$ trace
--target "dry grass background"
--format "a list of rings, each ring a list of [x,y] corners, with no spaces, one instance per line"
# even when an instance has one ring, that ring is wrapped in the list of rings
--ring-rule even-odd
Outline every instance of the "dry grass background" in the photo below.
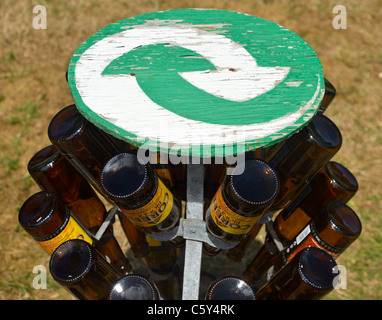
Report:
[[[48,265],[49,257],[20,227],[17,220],[18,209],[29,196],[39,190],[28,175],[26,165],[33,154],[48,144],[47,127],[52,117],[63,107],[73,102],[65,78],[65,74],[69,60],[77,46],[98,30],[115,21],[151,11],[191,7],[223,9],[248,13],[276,22],[295,32],[306,40],[317,53],[323,65],[325,76],[337,87],[338,95],[326,113],[339,127],[342,132],[344,140],[342,148],[334,159],[348,167],[356,175],[361,188],[349,204],[359,215],[363,224],[363,234],[337,261],[347,269],[347,290],[334,290],[326,299],[380,299],[382,295],[382,217],[381,190],[382,139],[381,96],[382,74],[382,40],[381,36],[382,0],[359,1],[279,0],[222,0],[198,1],[186,0],[86,1],[82,0],[54,1],[24,1],[0,0],[1,23],[0,46],[0,279],[0,299],[71,299],[67,292],[61,288],[48,276],[48,286],[46,290],[35,290],[32,286],[33,276],[32,270],[35,265]],[[47,30],[35,30],[32,26],[33,15],[32,9],[37,3],[47,7]],[[344,4],[347,10],[347,30],[334,30],[331,23],[335,15],[332,11],[335,4]]]

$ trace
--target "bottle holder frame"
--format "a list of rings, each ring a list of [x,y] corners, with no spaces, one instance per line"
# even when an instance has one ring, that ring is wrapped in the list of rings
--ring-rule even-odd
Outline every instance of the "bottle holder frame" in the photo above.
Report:
[[[185,218],[181,218],[179,225],[175,228],[167,232],[159,234],[149,234],[152,239],[160,241],[168,241],[178,237],[185,239],[185,248],[183,277],[182,300],[198,300],[199,298],[202,251],[203,242],[220,249],[230,249],[236,246],[240,242],[225,242],[213,236],[207,232],[206,224],[203,218],[204,172],[203,164],[187,164],[187,180],[186,209]],[[274,212],[269,212],[260,219],[259,224],[266,224],[267,233],[271,236],[278,250],[280,251],[284,248],[278,239],[272,225],[272,220]],[[110,223],[118,212],[118,208],[115,206],[107,212],[109,213],[95,235],[96,240],[100,239]]]

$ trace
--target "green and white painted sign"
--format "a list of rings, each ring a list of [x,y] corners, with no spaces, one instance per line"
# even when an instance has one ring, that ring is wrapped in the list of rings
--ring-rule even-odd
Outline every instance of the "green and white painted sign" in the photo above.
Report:
[[[296,132],[308,122],[316,112],[324,94],[324,83],[322,65],[312,48],[298,35],[272,22],[250,15],[222,10],[180,9],[168,11],[148,13],[120,21],[103,28],[80,45],[71,59],[68,72],[69,85],[77,106],[87,119],[111,134],[139,146],[144,144],[146,148],[172,153],[191,154],[197,156],[223,155],[234,148],[238,151],[245,151],[272,144]]]

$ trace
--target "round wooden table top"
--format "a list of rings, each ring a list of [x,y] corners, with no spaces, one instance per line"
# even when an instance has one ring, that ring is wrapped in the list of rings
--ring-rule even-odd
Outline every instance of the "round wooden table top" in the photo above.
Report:
[[[316,113],[324,94],[323,68],[314,50],[298,35],[277,24],[255,16],[230,11],[207,9],[179,9],[167,11],[147,13],[116,22],[98,31],[78,47],[71,59],[68,70],[68,81],[75,103],[82,114],[90,121],[105,131],[120,139],[154,151],[202,157],[222,156],[252,150],[279,142],[302,128]]]

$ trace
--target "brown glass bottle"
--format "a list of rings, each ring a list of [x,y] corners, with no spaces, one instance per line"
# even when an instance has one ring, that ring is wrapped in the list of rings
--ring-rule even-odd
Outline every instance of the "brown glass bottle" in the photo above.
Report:
[[[271,210],[276,211],[288,206],[297,198],[315,174],[337,153],[341,146],[342,142],[342,136],[337,126],[328,118],[321,114],[317,114],[303,129],[286,140],[276,154],[270,159],[268,163],[278,174],[280,182],[280,191],[272,206]]]
[[[322,206],[324,201],[328,202],[338,197],[338,200],[349,200],[354,194],[358,187],[354,177],[348,170],[339,164],[333,162],[322,169],[321,174],[317,173],[317,169],[329,159],[333,156],[329,150],[325,156],[325,149],[324,142],[332,140],[332,152],[336,153],[341,144],[341,135],[333,123],[324,116],[316,116],[310,126],[316,125],[317,129],[305,128],[312,138],[308,137],[302,145],[293,146],[293,140],[305,135],[301,132],[286,140],[268,148],[264,158],[274,164],[285,156],[283,163],[274,168],[282,173],[279,175],[282,188],[272,208],[274,210],[282,209],[283,203],[288,203],[287,207],[277,216],[275,230],[278,231],[278,226],[282,227],[285,232],[299,231],[299,226],[304,227],[306,219],[294,214],[290,218],[288,226],[278,224],[285,216],[296,208],[296,204],[300,203],[312,189],[317,190],[317,193],[311,193],[308,201],[312,202],[307,205],[312,211],[319,210]],[[243,243],[234,248],[229,251],[231,259],[239,259],[244,255],[245,251],[249,244],[250,239],[242,239]],[[264,262],[271,258],[267,248],[260,248],[258,255],[263,258],[257,260]],[[310,155],[316,154],[317,159],[304,158],[304,148],[310,149]],[[323,134],[317,134],[320,130],[324,132],[326,126],[328,128],[327,132]],[[283,202],[281,192],[287,193]],[[307,182],[314,178],[315,181],[308,185]],[[299,149],[301,153],[300,157],[295,151]],[[281,242],[284,235],[279,235]],[[325,175],[322,171],[329,170]],[[293,179],[293,177],[299,177],[299,179]],[[292,189],[295,184],[296,189]],[[267,260],[264,256],[268,256]],[[311,168],[308,166],[312,164]],[[329,180],[326,179],[330,176]]]
[[[112,300],[160,300],[161,298],[159,291],[156,287],[150,280],[143,276],[134,274],[132,274],[123,277],[117,281],[114,285],[110,293],[109,299]]]
[[[106,209],[101,201],[85,179],[59,151],[55,146],[49,145],[36,153],[30,160],[28,164],[28,172],[37,184],[43,190],[51,191],[57,195],[63,203],[67,205],[75,215],[89,231],[95,234],[105,218]]]
[[[334,257],[335,259],[358,238],[362,230],[361,221],[355,212],[347,205],[339,201],[331,201],[325,206],[319,214],[315,216],[312,220],[291,242],[282,252],[281,255],[284,263],[290,261],[298,252],[306,247],[318,247],[326,251]]]
[[[187,179],[187,164],[180,163],[178,164],[174,164],[170,161],[168,165],[168,169],[170,173],[172,178],[173,184],[172,188],[174,192],[174,195],[180,200],[186,201]]]
[[[259,159],[264,161],[267,162],[276,154],[283,145],[285,142],[284,140],[270,146],[258,148],[252,151],[247,151],[245,154],[245,159]]]
[[[129,218],[119,211],[118,216],[122,229],[130,245],[131,250],[136,258],[141,258],[145,256],[149,253],[149,248],[145,237],[145,233],[137,228],[132,222]]]
[[[263,225],[258,223],[255,226],[252,230],[249,235],[242,239],[240,241],[236,246],[228,250],[226,256],[231,260],[236,262],[240,262],[248,249],[256,237],[259,233]]]
[[[112,203],[113,202],[104,191],[101,186],[101,171],[105,164],[114,156],[122,152],[127,152],[136,153],[137,148],[130,144],[115,138],[99,129],[94,125],[88,121],[80,114],[75,105],[70,105],[59,111],[51,121],[48,130],[48,135],[51,141],[70,162],[105,199]],[[129,240],[130,244],[134,249],[135,253],[140,256],[144,255],[147,248],[142,242],[139,242],[140,247],[134,247],[135,241],[134,235],[141,233],[136,229],[135,225],[130,225],[129,230],[125,229],[125,233],[131,233]]]
[[[358,189],[358,183],[354,175],[345,167],[339,163],[334,161],[329,161],[313,178],[305,190],[301,193],[300,197],[293,202],[289,207],[280,212],[274,221],[273,227],[279,239],[283,245],[287,245],[310,221],[321,209],[324,206],[331,201],[335,200],[347,203],[356,193]]]
[[[307,247],[315,247],[320,248],[328,252],[335,259],[358,238],[362,229],[361,223],[356,213],[344,203],[337,201],[331,201],[322,208],[322,209],[302,231],[280,252],[271,257],[264,255],[263,256],[257,255],[256,260],[252,261],[247,268],[244,275],[246,280],[251,282],[261,273],[273,265],[273,272],[277,272],[280,268],[288,262],[300,251]]]
[[[134,146],[130,146],[129,153],[134,153],[146,162],[150,163],[155,170],[161,180],[165,183],[167,187],[172,188],[174,183],[172,175],[169,169],[169,155],[165,153],[158,152],[154,152],[151,150],[146,149],[142,146],[138,148]]]
[[[222,159],[214,157],[210,159],[211,164],[204,164],[205,169],[204,180],[204,196],[207,201],[212,199],[215,194],[222,183],[224,178],[226,174],[227,164],[225,161],[221,161]]]
[[[143,259],[151,271],[157,274],[165,275],[172,272],[177,262],[178,256],[177,248],[173,246],[170,242],[164,241],[163,242],[151,239],[147,234],[146,238],[150,251],[148,255],[146,255]]]
[[[72,164],[88,181],[94,188],[108,199],[102,190],[100,181],[102,168],[110,158],[122,152],[128,152],[130,145],[123,141],[115,138],[104,132],[88,121],[80,114],[75,105],[70,105],[57,113],[50,122],[48,129],[48,136],[51,141]]]
[[[93,238],[77,221],[71,214],[69,209],[58,199],[54,193],[47,191],[42,191],[33,195],[26,200],[20,209],[18,218],[20,224],[23,228],[30,235],[42,246],[44,250],[50,254],[62,243],[70,239],[74,239],[78,238],[83,239],[91,244],[95,241]]]
[[[217,280],[211,284],[207,291],[206,296],[206,300],[256,300],[256,296],[254,288],[247,282],[239,277],[235,276],[227,276]]]
[[[80,239],[73,239],[62,243],[52,254],[49,265],[51,274],[55,281],[65,288],[80,300],[107,300],[111,291],[113,286],[120,277],[119,273],[107,262],[105,258],[95,247]]]
[[[178,259],[178,249],[169,241],[160,241],[154,240],[148,235],[146,235],[148,246],[150,251],[143,259],[150,271],[151,280],[160,291],[163,298],[167,300],[173,300],[176,293],[175,290],[177,277],[176,276],[176,267]]]
[[[154,162],[152,165],[156,172],[159,178],[165,183],[168,188],[172,188],[174,183],[173,178],[169,169],[169,167],[168,162],[167,164],[165,160],[164,163],[161,158],[162,157],[161,153],[157,152],[156,155],[157,160],[155,164]],[[166,154],[164,154],[165,158],[168,157]]]
[[[101,180],[103,189],[119,208],[121,212],[127,216],[136,226],[144,232],[151,233],[160,233],[168,231],[175,227],[179,222],[181,211],[178,201],[158,177],[155,171],[150,164],[141,164],[135,154],[123,153],[112,158],[103,168]]]
[[[336,95],[336,90],[332,83],[330,82],[325,78],[324,77],[325,87],[325,91],[324,96],[320,104],[318,111],[320,113],[324,113],[334,99]]]
[[[335,260],[325,251],[321,249],[311,247],[301,251],[270,280],[266,283],[257,291],[256,296],[257,300],[306,300],[319,299],[334,289],[336,278],[339,274],[334,270],[338,269]]]
[[[106,208],[95,192],[86,180],[58,150],[55,146],[49,145],[36,153],[30,160],[28,164],[28,171],[32,177],[42,190],[46,190],[55,193],[65,205],[67,205],[76,218],[82,223],[85,228],[95,235],[105,219],[107,215]],[[113,227],[111,223],[99,241],[103,251],[110,261],[110,263],[122,273],[126,273],[131,272],[131,266],[124,254],[113,234]]]
[[[345,203],[353,197],[358,189],[358,184],[356,179],[352,173],[342,165],[333,161],[329,161],[314,177],[298,198],[287,208],[281,211],[277,216],[272,225],[278,239],[284,247],[288,245],[311,220],[328,203],[335,200]],[[252,282],[261,277],[274,263],[278,250],[271,237],[267,234],[264,244],[249,264],[245,272],[245,278]]]
[[[250,233],[258,221],[271,205],[278,192],[279,184],[276,172],[266,163],[257,159],[245,160],[244,173],[235,175],[235,170],[233,170],[233,175],[227,175],[211,202],[206,214],[206,222],[207,230],[215,237],[227,242],[232,242],[240,240]]]

